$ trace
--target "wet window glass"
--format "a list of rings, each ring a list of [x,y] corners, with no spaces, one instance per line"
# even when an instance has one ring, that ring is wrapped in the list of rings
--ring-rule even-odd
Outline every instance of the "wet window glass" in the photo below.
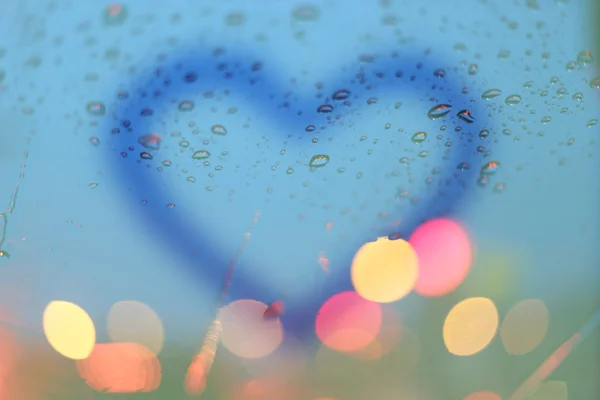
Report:
[[[2,0],[0,8],[0,399],[78,399],[131,398],[180,399],[198,396],[213,399],[461,399],[466,400],[587,399],[598,398],[599,256],[599,195],[600,7],[592,0],[341,1],[129,1],[118,3],[65,0]]]

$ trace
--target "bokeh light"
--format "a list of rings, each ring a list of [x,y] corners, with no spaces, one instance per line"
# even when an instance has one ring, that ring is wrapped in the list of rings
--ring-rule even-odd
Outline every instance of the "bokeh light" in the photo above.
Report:
[[[549,323],[549,315],[548,310],[543,302],[537,299],[529,299],[520,302],[508,311],[500,328],[500,336],[504,347],[509,354],[518,355],[522,355],[530,352],[536,348],[543,340],[547,332]]]
[[[161,320],[154,310],[147,305],[137,301],[119,301],[114,304],[109,311],[107,323],[108,334],[113,342],[133,342],[141,344],[151,350],[154,354],[158,355],[162,349],[164,341],[164,329]]]
[[[382,323],[382,312],[379,304],[365,299],[352,290],[334,295],[323,304],[318,313],[315,327],[317,336],[326,347],[342,352],[354,352],[366,346],[376,338]]]
[[[388,305],[381,306],[382,316],[382,322],[381,327],[375,338],[369,343],[369,344],[355,352],[351,353],[351,356],[362,359],[378,359],[386,355],[398,344],[401,334],[402,328],[398,314]]]
[[[469,356],[477,353],[484,349],[493,339],[498,328],[499,320],[498,312],[493,302],[486,298],[479,297],[475,298],[468,298],[455,305],[450,311],[447,316],[443,326],[443,338],[446,346],[449,352],[455,355],[462,356]]]
[[[288,399],[292,400],[299,399],[299,390],[288,382],[273,379],[269,377],[270,378],[254,379],[250,380],[234,386],[230,392],[229,396],[229,400],[253,400],[276,399]]]
[[[566,383],[562,381],[546,381],[539,386],[537,390],[528,397],[527,400],[568,400],[568,387]]]
[[[282,379],[289,380],[299,376],[303,373],[308,363],[307,356],[299,340],[287,334],[284,339],[283,343],[272,353],[266,357],[258,359],[243,359],[241,363],[245,371],[250,377],[271,376]]]
[[[410,237],[409,242],[418,256],[418,277],[414,291],[423,296],[442,296],[453,291],[464,281],[470,269],[472,260],[472,251],[469,238],[463,228],[454,221],[447,219],[434,219],[420,225]]]
[[[389,303],[400,299],[410,293],[417,279],[418,267],[416,254],[409,243],[403,240],[389,240],[386,236],[374,242],[365,243],[357,252],[352,262],[351,273],[352,282],[357,293],[368,300],[383,303]]]
[[[268,355],[277,349],[283,340],[283,327],[279,318],[264,318],[264,314],[268,307],[265,303],[253,300],[246,299],[233,302],[222,308],[219,313],[218,318],[222,326],[221,342],[229,351],[238,356],[244,358],[260,358]]]
[[[502,400],[502,398],[498,395],[494,393],[485,391],[487,392],[479,392],[473,393],[464,398],[463,400]]]
[[[43,314],[43,327],[46,338],[51,346],[60,354],[67,358],[78,360],[85,359],[92,353],[96,339],[96,333],[93,321],[85,311],[77,305],[66,301],[52,301],[46,307]]]
[[[106,343],[96,344],[92,353],[86,360],[77,360],[77,370],[79,374],[91,388],[99,392],[118,393],[150,392],[155,390],[159,387],[161,380],[161,367],[158,359],[151,350],[140,344],[131,342],[132,343]]]

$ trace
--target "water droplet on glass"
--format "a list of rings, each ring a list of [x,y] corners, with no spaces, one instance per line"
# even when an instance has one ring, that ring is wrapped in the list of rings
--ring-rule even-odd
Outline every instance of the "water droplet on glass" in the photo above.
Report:
[[[189,176],[185,179],[189,182],[194,183],[196,180],[197,179],[193,176]]]
[[[429,110],[427,114],[429,118],[433,120],[441,118],[448,114],[452,109],[452,106],[447,104],[440,104],[433,107]]]
[[[319,106],[317,110],[320,113],[331,113],[333,110],[333,106],[328,104],[324,104],[324,105]]]
[[[476,64],[470,64],[468,68],[468,74],[472,76],[477,74],[478,69],[478,65]]]
[[[570,146],[575,142],[575,138],[574,137],[570,137],[567,141],[566,143],[569,147]]]
[[[495,174],[500,166],[500,163],[496,161],[489,161],[481,167],[481,173],[485,175],[491,175]]]
[[[587,65],[593,62],[593,58],[591,53],[589,51],[585,50],[580,52],[579,53],[577,57],[577,62],[582,65]]]
[[[583,94],[579,92],[576,93],[572,96],[573,100],[580,101],[584,100],[583,99]]]
[[[292,168],[294,167],[288,167],[286,171],[286,174],[292,174],[296,171]]]
[[[153,110],[149,108],[145,108],[141,110],[140,115],[145,117],[152,116],[153,114]]]
[[[150,153],[146,152],[142,152],[141,151],[140,156],[142,159],[151,160],[153,157]]]
[[[97,188],[98,187],[98,183],[94,182],[90,183],[88,186],[88,188],[93,189]]]
[[[506,185],[505,183],[497,183],[494,187],[493,191],[494,193],[499,194],[503,193],[505,191]]]
[[[440,78],[444,78],[446,76],[446,72],[445,70],[440,68],[440,69],[435,70],[433,73],[434,76]]]
[[[426,150],[424,150],[419,153],[418,154],[419,157],[424,158],[428,156],[428,151]]]
[[[91,115],[96,116],[100,116],[104,115],[106,111],[105,106],[102,102],[95,101],[93,102],[89,102],[86,106],[86,111]]]
[[[522,100],[521,96],[519,95],[510,95],[505,99],[505,103],[508,105],[515,105],[519,104]]]
[[[319,19],[320,14],[319,10],[316,6],[308,5],[304,5],[306,6],[301,6],[294,9],[292,13],[292,18],[297,21],[315,21]]]
[[[308,125],[305,129],[306,132],[312,132],[317,128],[313,125]]]
[[[489,135],[489,131],[486,129],[484,129],[479,132],[479,137],[483,139],[484,138],[488,137]]]
[[[488,89],[481,95],[482,99],[487,100],[493,99],[501,95],[502,93],[503,92],[499,89]]]
[[[319,168],[325,166],[329,162],[330,158],[328,155],[318,154],[320,155],[316,155],[311,158],[309,164],[310,168]]]
[[[591,127],[596,125],[598,123],[598,119],[590,119],[586,124],[587,127]]]
[[[179,111],[186,112],[192,111],[194,109],[195,105],[193,101],[187,100],[183,100],[185,101],[180,102],[178,106]]]
[[[103,20],[105,25],[110,26],[117,26],[123,24],[127,18],[128,15],[127,8],[120,4],[111,4],[104,10]]]
[[[462,162],[457,165],[457,169],[462,170],[466,170],[470,168],[469,164],[466,162]]]
[[[590,82],[590,87],[593,88],[600,88],[600,76],[593,78]]]
[[[403,157],[399,159],[399,162],[403,164],[408,165],[410,162],[408,157]]]
[[[211,154],[209,151],[205,150],[199,150],[195,152],[194,152],[192,156],[193,159],[198,160],[204,160],[209,158]]]
[[[166,167],[170,167],[172,164],[173,163],[169,160],[164,160],[162,163],[162,165]]]
[[[575,61],[571,61],[566,64],[565,69],[568,71],[573,71],[573,70],[577,69],[578,65]]]
[[[98,145],[99,147],[100,142],[99,138],[95,137],[90,137],[89,142],[93,145],[97,147]]]
[[[474,122],[474,118],[470,112],[469,110],[462,110],[458,112],[457,117],[462,120],[468,123],[470,123]]]
[[[216,124],[218,125],[213,125],[211,128],[211,132],[216,135],[220,135],[223,136],[227,134],[227,130],[224,126],[220,125]]]
[[[414,134],[411,139],[413,143],[417,143],[418,144],[422,143],[426,140],[427,136],[426,132],[418,132]]]
[[[544,124],[548,123],[552,120],[551,116],[546,116],[541,119],[541,123]]]
[[[347,99],[349,97],[350,93],[348,90],[342,89],[333,93],[332,98],[334,100],[338,101]]]
[[[155,150],[160,148],[160,146],[162,139],[160,135],[156,133],[152,133],[150,134],[144,135],[138,138],[138,143],[144,147],[148,149],[152,149]]]

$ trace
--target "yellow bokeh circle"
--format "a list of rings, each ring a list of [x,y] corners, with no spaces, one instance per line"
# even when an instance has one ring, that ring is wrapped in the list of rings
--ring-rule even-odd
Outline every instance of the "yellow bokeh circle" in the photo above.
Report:
[[[498,329],[499,321],[499,317],[497,309],[493,302],[487,298],[478,297],[466,299],[455,305],[450,311],[447,316],[443,326],[443,338],[446,346],[449,352],[455,355],[462,356],[468,356],[476,354],[485,348],[493,339]]]
[[[46,307],[43,314],[43,329],[46,337],[49,343],[55,351],[67,358],[75,360],[81,360],[87,358],[93,351],[96,340],[96,333],[93,321],[84,309],[75,304],[65,301],[52,301]]]
[[[356,253],[353,260],[351,270],[351,278],[356,292],[365,299],[380,303],[388,303],[396,301],[404,297],[411,292],[417,280],[418,274],[418,260],[415,252],[409,243],[401,239],[393,240],[383,237],[374,242],[365,243]]]

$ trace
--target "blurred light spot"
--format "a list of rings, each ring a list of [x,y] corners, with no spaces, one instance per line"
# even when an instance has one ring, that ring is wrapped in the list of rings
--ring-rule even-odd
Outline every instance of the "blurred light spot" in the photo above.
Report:
[[[49,343],[57,352],[65,357],[76,360],[85,359],[90,355],[94,347],[96,336],[94,324],[88,314],[80,307],[72,303],[64,301],[52,301],[46,307],[43,314],[43,326],[44,332]]]
[[[77,361],[77,369],[80,375],[90,387],[99,392],[118,393],[151,392],[159,387],[161,380],[161,367],[158,359],[151,350],[140,344],[131,342],[132,343],[107,343],[97,344],[89,358]]]
[[[223,344],[229,351],[238,356],[244,358],[260,358],[268,355],[277,349],[283,340],[283,328],[279,318],[264,319],[264,314],[268,307],[264,303],[253,300],[239,300],[229,304],[220,310],[218,318],[222,325],[222,329],[221,340]]]
[[[247,373],[251,376],[269,376],[289,380],[299,376],[303,373],[307,364],[307,358],[301,343],[296,339],[291,336],[286,335],[282,344],[271,354],[266,357],[259,359],[244,359],[242,364]]]
[[[352,262],[351,273],[352,282],[357,293],[368,300],[384,303],[396,301],[410,293],[417,279],[418,267],[416,254],[408,242],[401,240],[390,240],[385,237],[373,242],[366,243],[357,251]]]
[[[162,349],[164,340],[164,329],[161,320],[154,310],[147,305],[137,301],[119,301],[113,305],[109,311],[107,324],[108,334],[113,342],[133,342],[141,344],[151,350],[154,354],[158,355]]]
[[[502,400],[500,396],[494,393],[490,392],[477,392],[469,395],[462,400]]]
[[[528,299],[519,303],[509,310],[505,317],[500,330],[500,334],[502,342],[507,352],[514,355],[522,355],[530,352],[536,348],[542,341],[547,333],[549,321],[549,314],[545,305],[541,300],[535,299]]]
[[[7,399],[11,398],[11,392],[13,391],[10,384],[17,368],[18,368],[18,362],[20,350],[17,341],[16,333],[12,330],[0,324],[0,398]]]
[[[205,364],[205,359],[203,354],[199,354],[190,365],[186,373],[184,384],[184,388],[187,394],[191,396],[198,396],[202,394],[206,388],[206,378],[207,376]]]
[[[380,304],[365,299],[352,291],[347,291],[335,295],[328,299],[320,309],[316,318],[316,334],[323,344],[332,349],[343,352],[354,352],[368,345],[377,335],[382,323],[382,316]]]
[[[435,219],[424,223],[417,228],[410,238],[409,242],[418,256],[418,278],[414,290],[422,296],[442,296],[455,290],[465,279],[469,271],[472,260],[472,250],[468,236],[460,225],[448,219]]]
[[[480,298],[470,298],[462,301],[454,306],[447,315],[443,328],[443,336],[445,344],[449,352],[455,355],[462,356],[469,356],[477,353],[484,349],[492,340],[496,333],[499,322],[498,312],[493,302],[490,299],[478,297]]]
[[[382,315],[382,325],[374,340],[364,347],[353,353],[352,356],[362,359],[378,359],[389,353],[397,344],[400,338],[402,327],[400,323],[400,319],[396,312],[390,307],[381,307]]]
[[[229,398],[231,400],[254,400],[277,399],[290,399],[290,400],[298,398],[295,388],[287,382],[277,380],[271,378],[267,379],[263,379],[257,380],[250,380],[240,385],[234,386],[230,393]]]
[[[549,381],[542,383],[539,387],[527,400],[568,400],[568,388],[566,383],[562,381]]]

